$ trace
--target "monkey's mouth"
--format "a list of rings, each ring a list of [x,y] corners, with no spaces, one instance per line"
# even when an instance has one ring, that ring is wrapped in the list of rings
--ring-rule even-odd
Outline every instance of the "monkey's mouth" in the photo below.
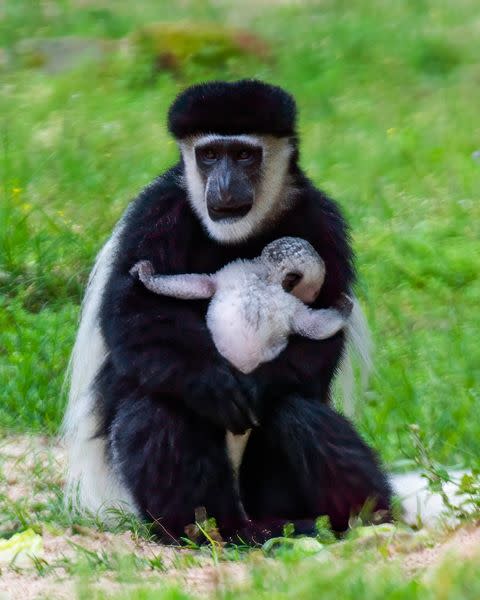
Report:
[[[236,220],[242,218],[251,210],[253,203],[249,202],[244,204],[233,206],[208,206],[208,214],[212,221],[222,221],[229,220],[227,221]]]

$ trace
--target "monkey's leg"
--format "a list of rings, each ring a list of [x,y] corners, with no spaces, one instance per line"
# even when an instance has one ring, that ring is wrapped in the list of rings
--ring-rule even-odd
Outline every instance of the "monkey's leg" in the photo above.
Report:
[[[156,531],[167,542],[176,541],[185,536],[185,526],[194,523],[196,508],[205,507],[207,516],[215,518],[221,533],[228,539],[243,539],[247,542],[261,542],[272,535],[271,531],[248,521],[245,516],[238,494],[238,489],[231,464],[227,456],[224,431],[193,415],[178,412],[147,397],[137,398],[130,397],[121,403],[109,428],[110,455],[115,470],[129,490],[141,514],[148,520],[154,522]]]
[[[341,531],[347,529],[350,516],[359,512],[370,501],[372,510],[390,511],[391,489],[374,453],[363,441],[349,422],[325,404],[297,396],[291,396],[284,399],[279,399],[271,414],[265,417],[263,428],[253,432],[244,457],[240,480],[243,502],[248,513],[253,519],[283,518],[304,523],[323,515],[328,515],[334,530]]]

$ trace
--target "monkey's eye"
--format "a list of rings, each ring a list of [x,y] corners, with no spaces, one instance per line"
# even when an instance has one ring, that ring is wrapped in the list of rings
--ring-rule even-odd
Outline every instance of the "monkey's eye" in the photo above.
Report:
[[[245,162],[251,160],[253,156],[253,153],[248,149],[242,149],[237,153],[237,157],[236,157],[238,161]]]
[[[283,289],[287,292],[291,292],[298,284],[302,280],[303,276],[301,273],[295,272],[288,272],[285,276],[282,282]]]
[[[201,161],[208,164],[211,164],[217,161],[219,157],[218,153],[213,149],[209,148],[206,148],[201,151],[200,156]]]

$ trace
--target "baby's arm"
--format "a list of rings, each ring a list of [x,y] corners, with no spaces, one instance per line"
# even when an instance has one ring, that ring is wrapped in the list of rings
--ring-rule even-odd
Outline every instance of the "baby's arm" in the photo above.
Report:
[[[334,335],[345,326],[353,308],[353,302],[344,294],[337,308],[321,309],[312,309],[302,304],[298,308],[294,315],[292,326],[293,332],[308,338],[319,340],[326,339]]]
[[[149,261],[139,261],[130,271],[131,276],[137,276],[147,289],[158,294],[183,299],[209,299],[215,294],[216,288],[214,276],[203,274],[156,275],[154,273],[153,264]]]

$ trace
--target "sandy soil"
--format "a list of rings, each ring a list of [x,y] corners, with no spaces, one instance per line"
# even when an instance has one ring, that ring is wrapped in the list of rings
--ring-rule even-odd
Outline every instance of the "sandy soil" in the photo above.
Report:
[[[411,574],[424,573],[428,575],[430,568],[435,567],[451,556],[468,559],[480,555],[480,526],[472,524],[459,529],[449,535],[445,539],[430,547],[406,554],[402,558],[402,563],[407,573]]]
[[[216,566],[210,557],[186,549],[164,546],[135,537],[129,532],[114,534],[84,527],[52,532],[47,525],[42,529],[43,549],[41,559],[48,565],[56,565],[50,574],[41,575],[31,566],[12,567],[0,563],[0,600],[73,599],[78,582],[74,581],[60,565],[62,560],[78,561],[79,547],[92,552],[129,556],[133,554],[140,559],[153,560],[160,558],[163,566],[161,571],[146,567],[142,575],[142,584],[148,581],[152,587],[178,582],[185,590],[204,595],[223,585],[228,579],[229,585],[243,582],[247,577],[246,567],[238,563],[222,563]],[[42,490],[38,484],[44,477],[53,485],[61,485],[65,464],[64,452],[60,444],[43,437],[13,436],[0,439],[0,496],[12,501],[32,506],[52,494],[48,487]],[[116,583],[113,573],[100,577],[95,587],[107,587],[110,593],[118,587],[123,589],[128,582]],[[196,566],[187,566],[190,557]],[[0,503],[0,518],[2,508]]]
[[[72,599],[78,583],[62,565],[62,561],[78,562],[79,547],[95,553],[120,556],[127,555],[150,561],[160,557],[163,570],[153,570],[147,562],[143,571],[139,566],[143,585],[147,582],[153,587],[175,582],[185,589],[203,596],[225,585],[240,585],[249,579],[248,566],[242,563],[222,563],[215,565],[212,557],[185,549],[162,546],[155,543],[136,538],[129,532],[118,534],[100,532],[93,528],[78,527],[59,530],[46,524],[42,527],[43,551],[41,557],[45,566],[55,566],[42,575],[31,565],[19,568],[0,563],[0,599],[16,600],[59,599]],[[2,529],[8,528],[8,520],[5,516],[7,503],[20,503],[35,512],[35,505],[52,494],[52,486],[61,486],[65,464],[64,454],[61,446],[41,437],[14,436],[0,439],[0,520]],[[438,542],[428,547],[398,543],[389,548],[390,558],[399,560],[408,576],[425,576],[451,554],[467,558],[480,553],[480,527],[472,525],[447,534],[436,534]],[[127,581],[118,582],[113,571],[107,570],[93,586],[107,588],[111,592],[132,584]]]

